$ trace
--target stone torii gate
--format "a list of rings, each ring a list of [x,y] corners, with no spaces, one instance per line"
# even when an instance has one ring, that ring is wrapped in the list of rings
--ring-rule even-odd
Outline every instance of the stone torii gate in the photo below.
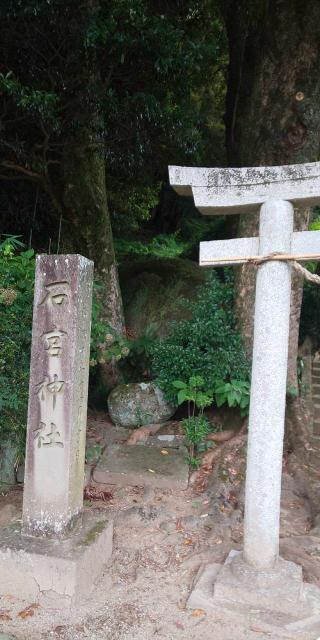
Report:
[[[203,215],[218,215],[256,212],[260,210],[260,229],[258,237],[200,243],[200,266],[237,265],[255,261],[260,264],[257,275],[254,326],[254,338],[246,482],[244,543],[243,555],[232,552],[224,567],[202,576],[191,598],[193,606],[214,607],[215,600],[236,601],[251,606],[279,610],[281,597],[281,611],[304,617],[315,610],[307,605],[306,586],[303,597],[301,568],[279,558],[279,532],[281,481],[286,392],[291,286],[291,261],[320,260],[320,231],[293,232],[294,206],[310,206],[320,203],[320,163],[272,167],[217,169],[169,167],[170,184],[179,195],[192,195],[196,206]],[[208,579],[215,578],[213,596],[208,599]]]

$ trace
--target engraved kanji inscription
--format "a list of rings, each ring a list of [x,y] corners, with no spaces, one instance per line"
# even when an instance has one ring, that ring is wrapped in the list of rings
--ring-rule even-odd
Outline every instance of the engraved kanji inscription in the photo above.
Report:
[[[53,282],[45,285],[46,294],[39,304],[39,306],[45,305],[44,304],[56,306],[61,306],[65,305],[68,301],[69,295],[68,296],[70,286],[68,281],[62,281],[58,282]]]
[[[40,422],[39,426],[33,430],[34,436],[34,440],[37,440],[37,444],[38,448],[46,447],[64,447],[64,444],[61,439],[61,434],[57,427],[55,423],[51,422],[50,425],[50,431],[47,433],[45,433],[47,426],[45,422]]]
[[[50,331],[46,332],[41,335],[44,341],[44,347],[47,352],[49,356],[56,357],[60,357],[62,350],[62,338],[67,335],[67,332],[58,329],[55,327]]]
[[[59,380],[58,375],[54,374],[53,378],[54,379],[50,380],[49,376],[45,376],[42,382],[38,383],[36,387],[36,391],[39,397],[40,401],[45,399],[45,392],[46,390],[52,395],[53,401],[53,410],[55,409],[56,403],[57,395],[63,393],[63,391],[65,384],[64,380]]]

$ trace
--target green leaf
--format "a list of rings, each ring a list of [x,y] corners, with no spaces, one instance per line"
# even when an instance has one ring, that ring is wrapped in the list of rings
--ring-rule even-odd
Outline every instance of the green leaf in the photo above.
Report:
[[[226,399],[226,395],[224,394],[216,394],[216,403],[218,408],[222,406],[225,403]]]
[[[184,389],[188,386],[183,381],[179,380],[176,380],[172,382],[172,385],[177,389]]]
[[[204,385],[204,381],[202,377],[200,376],[191,376],[189,379],[189,383],[190,387],[194,388],[196,387],[200,387]]]
[[[187,400],[187,395],[184,389],[181,389],[178,394],[177,398],[178,402],[178,406]]]

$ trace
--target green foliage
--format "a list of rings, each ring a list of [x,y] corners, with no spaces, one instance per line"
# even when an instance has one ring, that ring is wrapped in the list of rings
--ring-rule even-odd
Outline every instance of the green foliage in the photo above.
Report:
[[[176,390],[177,396],[177,402],[179,405],[186,401],[188,402],[188,418],[182,419],[182,425],[184,429],[188,446],[188,451],[187,462],[193,468],[199,467],[200,459],[197,454],[202,450],[206,449],[205,437],[213,430],[207,418],[203,413],[205,407],[211,406],[213,399],[213,391],[205,391],[206,387],[205,382],[201,376],[190,376],[188,383],[178,380],[172,381],[172,387]],[[198,415],[196,415],[196,409],[198,409]]]
[[[177,234],[171,234],[167,235],[163,234],[159,234],[152,239],[153,240],[143,242],[140,240],[120,238],[115,240],[115,248],[117,257],[121,260],[127,257],[139,257],[143,256],[154,257],[172,258],[179,257],[186,253],[189,247],[188,243],[182,242],[177,236]]]
[[[28,388],[32,317],[33,299],[33,288],[35,264],[34,255],[32,249],[15,255],[14,248],[21,243],[14,237],[7,236],[0,244],[0,312],[1,316],[0,331],[0,440],[9,438],[12,444],[18,447],[19,455],[23,456],[27,416]]]
[[[10,72],[5,75],[0,73],[0,91],[2,91],[4,95],[13,98],[18,108],[33,113],[37,113],[46,119],[53,117],[54,109],[56,105],[57,99],[56,95],[45,91],[37,90],[22,85],[18,80],[13,78],[12,72]]]
[[[239,406],[241,410],[241,415],[247,415],[250,401],[250,383],[246,380],[238,380],[232,379],[228,382],[222,381],[217,381],[215,389],[215,398],[218,408],[224,404],[227,403],[229,407],[234,407]]]
[[[128,356],[130,351],[129,346],[129,341],[125,338],[114,331],[103,319],[103,307],[98,295],[100,286],[95,282],[93,291],[92,314],[92,321],[90,347],[90,366],[94,367],[98,364],[105,364],[114,360],[119,361]]]
[[[201,376],[190,376],[188,383],[178,380],[173,381],[172,385],[177,391],[177,403],[179,405],[187,401],[189,406],[192,405],[194,414],[194,409],[197,408],[203,411],[204,408],[211,405],[213,401],[213,392],[208,390],[204,391],[205,383]]]
[[[92,138],[91,150],[99,149],[106,160],[110,208],[116,230],[134,230],[151,215],[158,201],[159,185],[165,179],[168,163],[174,158],[177,163],[205,163],[206,157],[215,163],[217,149],[223,149],[223,115],[227,61],[225,32],[221,17],[214,2],[187,0],[183,3],[179,0],[152,2],[145,0],[101,0],[97,2],[80,2],[76,0],[2,0],[0,8],[1,37],[0,111],[1,115],[0,154],[4,161],[1,173],[10,180],[24,176],[38,182],[44,195],[50,193],[52,206],[63,201],[63,194],[69,186],[65,184],[65,165],[78,160],[83,131],[87,140]]]
[[[158,383],[170,401],[177,402],[176,390],[173,384],[176,380],[189,385],[191,377],[200,376],[205,382],[205,387],[200,391],[214,395],[218,384],[236,382],[237,386],[249,381],[249,365],[240,334],[235,328],[233,309],[233,299],[234,293],[231,273],[225,270],[225,282],[221,281],[213,271],[209,276],[206,283],[202,288],[197,300],[191,307],[192,316],[190,320],[185,320],[173,324],[171,334],[156,345],[153,351],[152,368]],[[234,390],[236,398],[242,399],[246,394],[246,385]]]
[[[187,441],[189,445],[196,445],[200,444],[212,429],[206,416],[202,415],[188,417],[182,420],[182,425],[185,431]]]
[[[309,225],[309,230],[320,230],[320,208],[318,207],[314,207],[314,208],[311,215],[311,221]]]

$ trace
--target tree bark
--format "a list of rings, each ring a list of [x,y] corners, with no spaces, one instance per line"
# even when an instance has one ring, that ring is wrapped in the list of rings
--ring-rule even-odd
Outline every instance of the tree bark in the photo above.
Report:
[[[95,262],[95,277],[100,285],[99,295],[103,308],[103,318],[117,333],[124,334],[124,322],[122,302],[113,243],[113,238],[110,217],[107,202],[105,171],[105,162],[102,150],[94,139],[92,132],[86,131],[81,133],[81,139],[78,146],[72,149],[72,153],[67,150],[64,167],[64,205],[66,212],[66,216],[73,226],[73,248]]]
[[[231,166],[278,165],[318,161],[320,146],[320,42],[319,38],[320,4],[317,0],[241,0],[237,3],[231,2],[224,9],[230,49],[229,83],[227,97],[226,122],[228,161]],[[255,273],[253,267],[249,266],[237,271],[237,314],[249,352],[252,348]],[[293,388],[297,386],[296,366],[303,281],[294,273],[293,277],[288,372],[288,382]],[[244,215],[240,217],[238,236],[258,235],[258,216]],[[295,228],[300,230],[308,228],[309,211],[299,209],[295,214]]]

